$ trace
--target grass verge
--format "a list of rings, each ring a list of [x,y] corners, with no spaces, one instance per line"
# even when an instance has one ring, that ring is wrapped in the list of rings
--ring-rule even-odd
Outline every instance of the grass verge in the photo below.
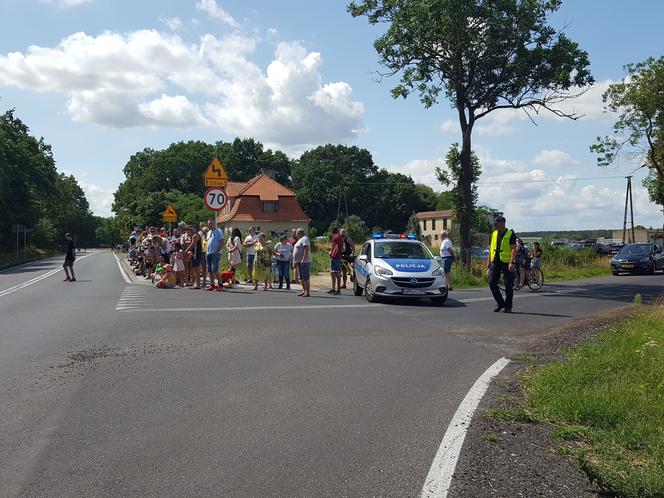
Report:
[[[609,258],[589,258],[577,262],[571,263],[560,260],[552,260],[544,264],[542,269],[544,273],[544,283],[550,282],[571,280],[611,275],[610,262]],[[459,289],[485,287],[488,285],[486,269],[487,265],[485,261],[473,261],[469,272],[459,263],[453,265],[451,278],[454,287]]]
[[[567,361],[563,363],[553,363],[538,369],[526,380],[527,408],[535,417],[552,422],[555,426],[553,435],[561,440],[575,442],[572,446],[566,445],[566,453],[576,458],[588,477],[603,489],[621,496],[645,498],[664,496],[664,307],[660,304],[599,333],[589,344],[572,350]]]

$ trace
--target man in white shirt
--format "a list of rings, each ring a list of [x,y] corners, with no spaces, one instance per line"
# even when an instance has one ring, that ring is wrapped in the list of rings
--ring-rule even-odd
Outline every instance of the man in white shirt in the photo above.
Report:
[[[258,240],[254,227],[249,227],[248,231],[249,233],[244,240],[243,246],[247,248],[246,255],[247,253],[247,268],[248,276],[245,282],[249,283],[253,283],[253,271],[255,258],[256,254],[255,245]]]
[[[446,284],[448,291],[453,290],[450,277],[451,273],[452,264],[455,258],[454,247],[452,241],[448,237],[448,232],[444,230],[441,234],[440,256],[443,261],[443,268],[445,275]]]

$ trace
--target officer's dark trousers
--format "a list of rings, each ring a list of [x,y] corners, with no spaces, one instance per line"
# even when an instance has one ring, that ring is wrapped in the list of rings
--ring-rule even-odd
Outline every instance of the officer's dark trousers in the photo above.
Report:
[[[515,272],[510,272],[507,264],[500,262],[502,263],[491,263],[489,271],[489,285],[494,298],[498,306],[508,309],[511,309],[513,304],[513,287],[515,275]],[[498,286],[501,274],[504,275],[503,279],[505,286],[505,298],[503,298],[501,291]]]

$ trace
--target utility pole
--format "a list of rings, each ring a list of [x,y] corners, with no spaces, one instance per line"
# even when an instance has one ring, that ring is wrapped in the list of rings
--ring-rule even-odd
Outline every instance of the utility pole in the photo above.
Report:
[[[625,204],[624,217],[623,228],[622,243],[625,244],[627,237],[627,242],[635,242],[634,224],[632,190],[631,183],[632,175],[626,177],[627,181]],[[631,233],[631,239],[627,232],[627,219],[628,205],[630,213]]]

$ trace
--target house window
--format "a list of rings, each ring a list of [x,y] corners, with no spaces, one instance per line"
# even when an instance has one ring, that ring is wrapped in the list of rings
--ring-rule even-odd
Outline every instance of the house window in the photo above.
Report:
[[[265,213],[276,213],[277,211],[277,201],[262,201],[262,212]]]
[[[427,222],[426,218],[423,222],[423,230],[426,231],[427,229]]]
[[[443,229],[448,229],[448,220],[447,218],[443,218]]]
[[[433,219],[430,221],[432,222],[432,226],[431,227],[432,231],[436,229],[436,221],[437,220]]]

